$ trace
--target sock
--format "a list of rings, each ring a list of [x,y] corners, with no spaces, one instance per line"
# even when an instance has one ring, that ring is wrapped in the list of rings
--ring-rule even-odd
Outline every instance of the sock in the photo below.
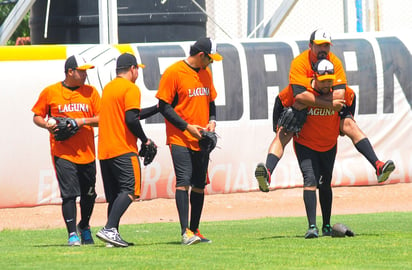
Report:
[[[198,229],[200,221],[202,211],[204,203],[204,193],[199,193],[192,191],[191,192],[190,197],[191,211],[190,228],[194,233]]]
[[[319,190],[319,198],[322,214],[323,224],[322,228],[329,224],[330,225],[331,212],[332,208],[332,197],[333,199],[332,189],[330,185],[320,185]]]
[[[303,195],[305,205],[309,226],[312,225],[316,225],[316,208],[317,202],[316,195],[316,191],[308,190],[304,190]]]
[[[272,174],[280,159],[280,158],[273,154],[269,153],[267,156],[266,162],[266,166],[267,168],[270,172]]]
[[[132,202],[132,200],[127,193],[119,193],[117,197],[113,203],[108,219],[108,221],[105,227],[109,229],[110,228],[118,228],[120,220],[120,219],[129,206]]]
[[[95,203],[96,194],[91,195],[85,194],[86,195],[82,195],[80,199],[80,203],[81,219],[78,225],[81,229],[83,229],[89,227],[89,223],[91,215],[93,211]]]
[[[63,216],[69,235],[72,233],[77,232],[76,225],[76,216],[77,212],[76,207],[76,197],[71,197],[73,198],[69,198],[63,199],[62,206],[62,212]]]
[[[188,218],[189,204],[188,191],[184,190],[178,190],[177,188],[175,195],[176,206],[177,208],[180,222],[182,235],[185,233],[186,228],[188,228]]]
[[[376,162],[379,160],[373,148],[368,139],[369,138],[365,138],[356,143],[355,145],[356,149],[370,162],[375,169],[376,169]]]

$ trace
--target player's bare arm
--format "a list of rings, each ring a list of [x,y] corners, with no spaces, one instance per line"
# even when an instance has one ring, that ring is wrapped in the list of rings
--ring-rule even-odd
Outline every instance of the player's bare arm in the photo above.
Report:
[[[337,89],[333,88],[333,99],[345,99],[345,90],[346,92],[345,88],[341,89]]]
[[[56,128],[56,123],[52,124],[52,123],[45,120],[42,116],[38,115],[34,115],[33,118],[33,122],[38,126],[45,129],[49,130],[49,132],[53,133],[55,128]]]
[[[88,125],[94,127],[98,127],[99,117],[100,116],[93,116],[95,117],[87,118],[76,118],[75,120],[79,127],[81,127],[85,125]]]
[[[332,109],[336,111],[340,111],[345,104],[345,100],[343,99],[334,99],[334,91],[331,93],[318,96],[316,96],[312,93],[308,91],[305,91],[295,96],[295,104],[292,106],[299,110],[303,109],[309,106],[320,107],[331,109]]]

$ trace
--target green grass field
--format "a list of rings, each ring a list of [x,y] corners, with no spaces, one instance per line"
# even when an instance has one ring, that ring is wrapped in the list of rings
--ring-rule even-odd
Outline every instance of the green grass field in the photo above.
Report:
[[[40,230],[4,230],[0,232],[0,269],[412,269],[412,212],[401,212],[399,213],[388,213],[332,216],[332,223],[341,222],[351,227],[356,234],[355,237],[338,238],[322,237],[315,239],[304,239],[303,235],[306,231],[306,217],[280,218],[269,218],[237,221],[203,222],[201,228],[203,234],[214,241],[210,244],[199,244],[191,246],[180,246],[179,223],[163,223],[128,225],[122,225],[120,229],[123,238],[136,244],[127,248],[106,248],[104,243],[95,238],[96,244],[92,246],[70,247],[66,246],[66,229]],[[93,228],[94,233],[101,228]],[[321,217],[317,217],[320,226]]]

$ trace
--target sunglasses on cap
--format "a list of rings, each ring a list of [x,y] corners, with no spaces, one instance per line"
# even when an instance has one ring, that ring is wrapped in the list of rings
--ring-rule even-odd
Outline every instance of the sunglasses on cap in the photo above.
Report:
[[[325,70],[320,70],[315,73],[322,76],[323,75],[335,74],[334,73],[334,69],[327,69]]]

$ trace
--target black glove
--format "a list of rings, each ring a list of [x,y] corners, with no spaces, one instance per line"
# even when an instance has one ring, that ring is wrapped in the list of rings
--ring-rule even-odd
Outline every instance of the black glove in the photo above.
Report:
[[[203,151],[209,153],[216,147],[217,141],[217,136],[215,132],[202,130],[200,132],[202,136],[200,140],[199,141],[199,146],[202,152]]]
[[[58,117],[53,117],[56,121],[56,127],[54,130],[54,137],[56,141],[63,141],[68,139],[77,133],[79,129],[79,127],[74,119],[70,118]]]
[[[141,148],[139,152],[139,156],[143,158],[144,158],[144,164],[145,166],[150,164],[153,160],[155,157],[157,153],[157,146],[150,138],[148,144],[141,143]]]
[[[288,108],[284,108],[283,112],[281,114],[278,124],[279,127],[283,127],[287,132],[292,132],[298,134],[301,130],[306,120],[307,116],[307,109],[299,110],[298,110],[293,107],[286,107]]]
[[[354,232],[345,225],[341,223],[337,223],[333,225],[332,230],[332,237],[343,237],[347,236],[351,237],[355,235]]]

